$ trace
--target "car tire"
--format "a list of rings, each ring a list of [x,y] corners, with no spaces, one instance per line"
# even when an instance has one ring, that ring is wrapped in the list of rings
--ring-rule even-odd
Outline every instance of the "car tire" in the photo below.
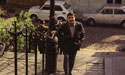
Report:
[[[121,24],[122,28],[124,28],[125,30],[125,22],[124,20]]]
[[[94,26],[95,24],[95,20],[93,19],[89,19],[88,18],[87,23],[89,26]]]
[[[57,19],[61,22],[65,21],[66,20],[62,17],[60,17]]]
[[[31,20],[34,16],[36,20],[38,19],[37,15],[33,14],[30,16]]]

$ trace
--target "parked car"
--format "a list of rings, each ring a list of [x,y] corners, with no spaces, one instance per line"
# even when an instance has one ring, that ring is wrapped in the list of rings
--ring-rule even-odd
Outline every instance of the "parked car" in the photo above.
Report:
[[[106,24],[110,24],[117,25],[115,24],[121,25],[124,29],[125,27],[125,6],[115,5],[116,6],[112,5],[108,5],[106,6],[99,11],[98,13],[92,14],[83,14],[84,19],[87,23],[88,25],[92,26],[96,24],[97,23]]]
[[[34,6],[29,9],[30,15],[31,13],[31,18],[34,17],[35,17],[42,20],[49,20],[50,12],[50,1],[46,1],[45,4],[44,4],[41,6]],[[63,1],[55,1],[55,17],[56,15],[57,19],[62,20],[66,20],[67,14],[67,13],[72,12],[71,6],[65,2]]]

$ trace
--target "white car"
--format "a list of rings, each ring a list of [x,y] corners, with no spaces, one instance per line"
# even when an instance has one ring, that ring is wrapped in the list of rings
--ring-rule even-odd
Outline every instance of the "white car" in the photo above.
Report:
[[[121,25],[124,29],[125,27],[125,6],[121,6],[115,5],[116,6],[111,5],[107,5],[109,6],[106,6],[97,13],[95,14],[83,14],[83,17],[86,22],[87,20],[87,24],[91,26],[92,26],[96,23],[107,24],[114,24],[115,25],[116,24]]]
[[[34,6],[29,9],[30,15],[31,13],[31,18],[34,17],[35,17],[42,20],[49,20],[50,12],[50,1],[46,1],[45,4],[44,4],[41,6]],[[55,17],[56,15],[57,19],[62,20],[66,20],[67,14],[70,12],[72,12],[72,10],[70,6],[71,5],[69,5],[63,1],[55,1]]]

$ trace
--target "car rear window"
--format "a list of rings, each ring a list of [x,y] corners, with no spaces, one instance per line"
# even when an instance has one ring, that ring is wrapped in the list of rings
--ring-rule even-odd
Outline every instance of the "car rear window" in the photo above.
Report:
[[[114,12],[114,14],[125,14],[125,12],[121,9],[115,9]]]
[[[103,9],[101,13],[104,14],[113,14],[113,9]]]
[[[58,5],[55,5],[55,11],[63,11],[62,7]]]
[[[63,11],[62,7],[58,5],[55,5],[55,11]],[[50,5],[46,5],[41,9],[44,10],[50,10]]]

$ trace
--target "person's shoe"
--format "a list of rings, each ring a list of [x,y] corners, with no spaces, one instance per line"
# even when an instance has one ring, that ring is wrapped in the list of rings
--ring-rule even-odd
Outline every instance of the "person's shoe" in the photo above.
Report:
[[[70,75],[72,75],[72,73],[67,74]]]
[[[51,75],[56,75],[56,73],[50,73],[52,74],[48,74]]]

